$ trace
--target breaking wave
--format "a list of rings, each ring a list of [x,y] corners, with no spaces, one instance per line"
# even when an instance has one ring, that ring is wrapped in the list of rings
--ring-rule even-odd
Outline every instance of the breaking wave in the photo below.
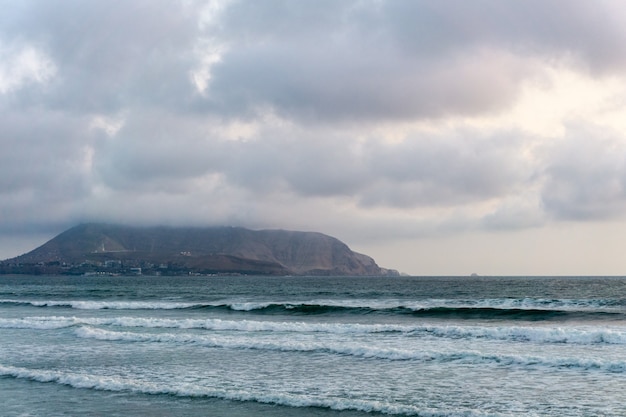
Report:
[[[290,338],[263,340],[253,337],[241,337],[213,336],[193,334],[165,333],[154,334],[114,331],[85,327],[80,327],[75,330],[77,337],[107,341],[191,344],[213,348],[266,350],[288,352],[317,352],[352,356],[366,358],[399,361],[411,360],[426,362],[434,361],[441,362],[451,362],[467,364],[488,364],[509,365],[530,367],[582,368],[586,370],[600,370],[609,372],[622,373],[626,371],[626,361],[615,362],[592,359],[560,358],[518,355],[487,355],[474,351],[431,352],[415,349],[405,349],[374,346],[370,343],[335,341],[326,341],[314,339],[306,340],[297,340]]]
[[[164,301],[92,301],[70,300],[61,301],[57,300],[14,300],[0,300],[0,304],[27,305],[38,307],[60,307],[83,310],[99,310],[103,309],[122,310],[138,310],[142,309],[153,310],[162,310],[185,309],[202,306],[202,304],[192,303],[184,303]]]
[[[177,381],[173,383],[157,383],[135,379],[66,372],[38,370],[19,367],[0,365],[0,376],[46,383],[55,383],[76,388],[118,392],[129,392],[156,395],[172,395],[182,397],[198,397],[222,399],[226,400],[254,402],[300,408],[310,407],[323,408],[340,411],[350,410],[394,415],[419,416],[458,417],[462,416],[473,417],[473,413],[449,413],[421,408],[416,406],[382,401],[308,395],[299,393],[254,391],[208,387]]]
[[[245,313],[270,315],[274,314],[309,315],[364,315],[368,314],[391,315],[407,315],[415,317],[452,319],[511,320],[539,321],[550,320],[626,320],[626,307],[623,300],[553,300],[531,299],[493,299],[471,301],[467,300],[427,300],[416,302],[393,300],[374,301],[370,300],[320,300],[285,302],[220,302],[127,301],[39,300],[6,300],[0,300],[0,304],[21,306],[26,305],[37,307],[64,308],[84,310],[162,310],[195,309],[221,310]]]
[[[572,344],[607,344],[626,345],[626,327],[607,327],[597,328],[593,326],[565,327],[497,326],[416,325],[343,323],[288,322],[268,321],[207,319],[176,319],[141,317],[114,317],[104,318],[49,316],[45,317],[0,318],[0,328],[50,330],[83,326],[106,326],[132,328],[150,328],[195,329],[212,331],[304,333],[354,334],[399,333],[407,337],[416,337],[427,336],[454,339],[470,339],[507,340],[519,342]]]

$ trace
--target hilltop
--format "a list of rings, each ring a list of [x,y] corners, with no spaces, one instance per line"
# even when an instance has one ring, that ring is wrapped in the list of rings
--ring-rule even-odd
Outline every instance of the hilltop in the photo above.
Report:
[[[372,258],[352,251],[347,245],[335,238],[320,233],[279,230],[253,230],[237,227],[136,227],[119,225],[90,223],[77,226],[65,231],[36,249],[0,263],[0,271],[6,273],[120,273],[139,272],[171,275],[194,273],[207,274],[222,274],[229,273],[285,275],[391,275],[396,271],[380,268]]]

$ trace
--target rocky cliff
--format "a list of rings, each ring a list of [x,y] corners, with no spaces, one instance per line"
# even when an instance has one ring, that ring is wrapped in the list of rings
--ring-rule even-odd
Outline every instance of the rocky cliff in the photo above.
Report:
[[[208,227],[204,228],[180,227],[134,227],[105,224],[82,224],[66,231],[34,250],[4,263],[15,265],[49,265],[66,268],[79,265],[103,268],[141,267],[145,270],[167,273],[178,271],[193,273],[231,273],[293,275],[388,275],[394,272],[379,267],[372,258],[354,252],[345,244],[335,238],[320,233],[279,230],[253,230],[236,227]]]

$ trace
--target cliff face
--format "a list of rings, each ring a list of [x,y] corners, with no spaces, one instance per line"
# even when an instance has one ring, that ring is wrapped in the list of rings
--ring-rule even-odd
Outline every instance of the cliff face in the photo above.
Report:
[[[320,233],[279,230],[264,230],[258,231],[233,227],[185,228],[161,227],[133,227],[104,224],[82,224],[66,231],[34,250],[11,260],[15,263],[32,264],[42,263],[77,264],[88,262],[95,264],[105,264],[109,261],[136,265],[158,265],[161,269],[180,268],[193,272],[211,273],[232,272],[269,274],[320,275],[387,275],[389,271],[379,267],[371,257],[353,252],[347,245],[336,239]]]

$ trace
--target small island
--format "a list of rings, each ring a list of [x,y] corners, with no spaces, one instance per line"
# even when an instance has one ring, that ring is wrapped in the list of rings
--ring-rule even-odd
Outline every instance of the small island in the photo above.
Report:
[[[141,227],[107,224],[90,223],[78,225],[60,234],[36,249],[17,257],[0,262],[0,274],[101,275],[214,275],[242,274],[249,275],[296,275],[381,276],[398,275],[397,271],[379,267],[371,257],[354,252],[345,244],[337,239],[321,233],[280,230],[254,230],[238,227]]]

